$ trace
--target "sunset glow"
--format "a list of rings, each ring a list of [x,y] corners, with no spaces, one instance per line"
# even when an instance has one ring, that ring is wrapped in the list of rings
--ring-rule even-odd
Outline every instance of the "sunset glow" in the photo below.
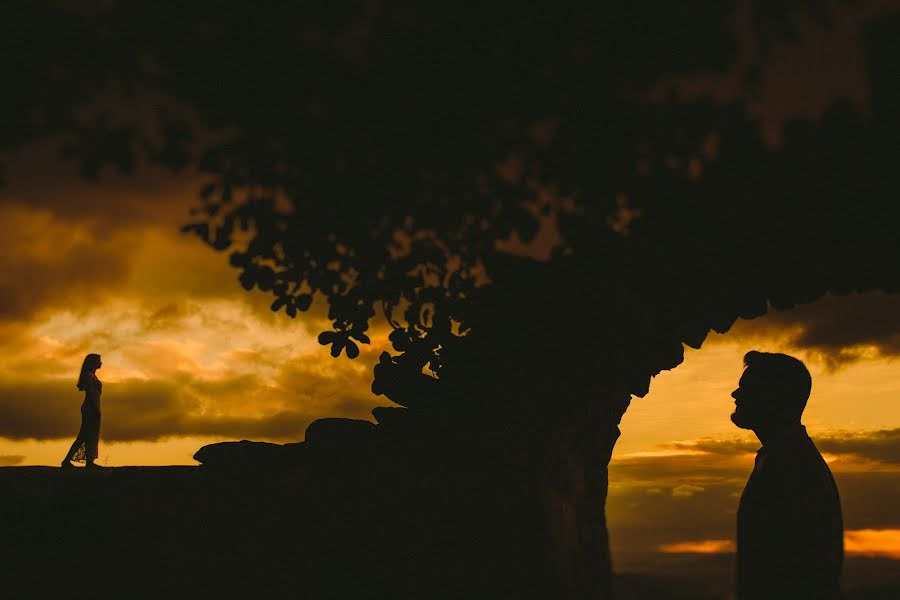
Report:
[[[845,554],[872,557],[880,557],[900,560],[900,529],[865,529],[861,530],[846,530],[844,536]],[[659,552],[671,554],[727,554],[735,551],[735,545],[733,540],[723,539],[712,539],[708,540],[688,541],[659,545]]]
[[[702,540],[700,541],[689,541],[670,544],[664,544],[659,547],[660,551],[665,553],[680,554],[716,554],[729,553],[734,551],[734,544],[732,540]]]
[[[881,557],[900,560],[900,529],[885,529],[881,530],[871,529],[845,531],[845,553],[849,555],[858,555],[870,557]]]

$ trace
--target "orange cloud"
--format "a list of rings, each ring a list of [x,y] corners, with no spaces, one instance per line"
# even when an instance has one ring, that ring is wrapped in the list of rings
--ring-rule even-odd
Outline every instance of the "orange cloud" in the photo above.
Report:
[[[722,539],[712,539],[710,540],[688,541],[669,544],[663,544],[659,546],[659,550],[664,553],[677,554],[721,554],[734,552],[734,544],[732,540]]]
[[[26,457],[23,455],[14,455],[0,454],[0,466],[15,466],[25,461]]]
[[[738,322],[731,335],[746,342],[761,339],[783,336],[788,346],[820,359],[832,370],[862,359],[897,356],[900,352],[900,295],[880,292],[872,292],[842,296],[827,295],[813,303],[800,305],[790,310],[769,310],[764,318]]]
[[[869,557],[879,557],[900,560],[900,529],[862,529],[846,531],[844,536],[845,554]],[[659,551],[668,554],[718,554],[735,552],[735,546],[733,540],[723,539],[707,539],[664,544],[658,546]]]
[[[615,472],[617,481],[662,481],[665,477],[681,479],[716,478],[746,478],[752,468],[755,452],[759,447],[758,441],[734,437],[725,439],[703,438],[657,444],[650,450],[615,454],[610,467],[611,473]],[[900,428],[848,431],[847,430],[813,431],[815,443],[834,472],[849,473],[900,472]]]
[[[863,529],[859,530],[849,530],[845,532],[844,540],[845,544],[845,554],[872,557],[880,557],[900,560],[900,529]]]

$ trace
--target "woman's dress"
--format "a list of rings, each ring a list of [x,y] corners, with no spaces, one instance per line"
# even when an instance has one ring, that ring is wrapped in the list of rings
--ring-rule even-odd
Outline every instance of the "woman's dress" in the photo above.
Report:
[[[98,450],[101,415],[99,409],[102,390],[102,384],[94,375],[85,387],[85,399],[81,407],[82,423],[76,441],[82,442],[77,448],[71,460],[79,462],[85,461],[89,462],[95,460],[98,456]]]

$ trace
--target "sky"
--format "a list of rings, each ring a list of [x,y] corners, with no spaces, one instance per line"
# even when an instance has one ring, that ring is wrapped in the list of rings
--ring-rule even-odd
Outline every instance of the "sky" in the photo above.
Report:
[[[0,188],[0,245],[5,257],[0,266],[0,466],[58,465],[79,427],[81,395],[75,388],[80,362],[89,351],[103,355],[103,418],[99,463],[107,466],[197,464],[191,457],[203,444],[240,439],[286,442],[300,440],[312,419],[331,416],[371,419],[371,408],[392,403],[371,393],[372,367],[387,344],[384,324],[375,324],[358,360],[331,357],[315,338],[328,325],[321,301],[296,321],[271,312],[269,295],[242,290],[225,254],[213,252],[196,238],[179,233],[205,179],[195,172],[172,173],[144,165],[133,178],[104,171],[98,184],[80,180],[75,166],[59,160],[52,142],[43,140],[2,159],[7,184]],[[813,392],[803,421],[834,472],[843,499],[847,555],[900,559],[900,300],[898,296],[874,293],[837,297],[736,324],[727,334],[712,334],[700,350],[686,349],[684,364],[655,378],[646,397],[632,399],[610,467],[610,492],[607,509],[616,568],[649,569],[665,556],[724,555],[732,551],[737,502],[759,445],[752,433],[736,430],[728,419],[744,353],[751,349],[790,353],[805,361],[813,375]],[[762,82],[775,90],[747,109],[758,112],[769,143],[778,144],[777,124],[796,99],[796,110],[815,116],[818,98],[846,97],[865,109],[852,22],[827,41],[843,65],[813,100],[796,98],[817,85],[788,78],[809,57],[804,49],[779,48],[778,68],[763,73]],[[717,81],[678,82],[685,93],[728,95],[729,76]]]

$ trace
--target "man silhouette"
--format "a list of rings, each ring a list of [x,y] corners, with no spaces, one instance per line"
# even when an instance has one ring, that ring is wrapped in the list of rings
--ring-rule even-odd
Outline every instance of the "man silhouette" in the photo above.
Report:
[[[811,377],[803,362],[788,355],[751,351],[744,356],[745,369],[737,388],[731,395],[736,401],[731,421],[740,428],[752,430],[763,444],[739,503],[737,530],[737,596],[738,600],[775,599],[805,599],[828,600],[841,598],[840,573],[843,560],[843,526],[838,491],[830,470],[801,423],[801,417],[811,390]]]

